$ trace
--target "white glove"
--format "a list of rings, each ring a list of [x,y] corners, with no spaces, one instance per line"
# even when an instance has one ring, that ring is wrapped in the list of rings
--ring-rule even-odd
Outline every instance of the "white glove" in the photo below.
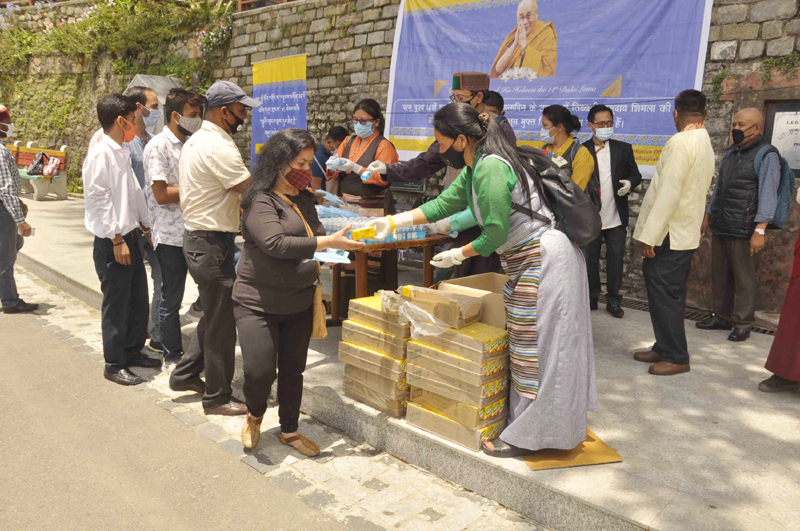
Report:
[[[430,263],[435,267],[440,268],[450,268],[457,265],[460,265],[466,258],[463,253],[461,247],[457,248],[454,248],[435,255]]]
[[[373,161],[366,169],[374,173],[386,174],[387,170],[386,164],[380,161]]]
[[[350,160],[333,156],[325,164],[332,169],[337,171],[350,172],[354,172],[360,175],[364,168],[356,163]]]
[[[449,217],[448,217],[438,221],[434,224],[434,229],[436,233],[444,235],[449,234],[452,230]]]
[[[628,194],[631,188],[631,184],[630,181],[626,180],[620,180],[621,185],[622,185],[618,192],[618,196],[622,197]]]
[[[376,232],[375,239],[380,240],[384,240],[397,228],[413,225],[413,219],[411,211],[396,215],[377,218],[369,222],[367,226],[374,227]],[[394,228],[393,230],[392,223],[388,220],[390,216],[394,224]]]

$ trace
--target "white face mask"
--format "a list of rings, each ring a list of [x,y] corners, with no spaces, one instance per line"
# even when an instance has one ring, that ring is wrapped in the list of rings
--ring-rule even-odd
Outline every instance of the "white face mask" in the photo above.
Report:
[[[595,135],[598,140],[605,142],[609,140],[613,136],[614,132],[614,127],[608,128],[599,128],[595,129]]]
[[[539,139],[545,143],[546,145],[550,145],[554,144],[555,140],[555,136],[550,136],[551,132],[547,129],[543,127],[539,133]]]
[[[179,114],[179,118],[177,121],[178,125],[190,133],[194,133],[198,131],[202,126],[203,118],[201,117],[188,118],[183,116]]]
[[[161,111],[158,109],[149,109],[149,115],[145,117],[142,113],[142,118],[145,126],[148,130],[154,128],[157,124],[161,116]]]
[[[12,137],[15,131],[15,127],[13,123],[8,123],[10,124],[0,124],[0,130],[5,133],[5,134],[7,138]]]

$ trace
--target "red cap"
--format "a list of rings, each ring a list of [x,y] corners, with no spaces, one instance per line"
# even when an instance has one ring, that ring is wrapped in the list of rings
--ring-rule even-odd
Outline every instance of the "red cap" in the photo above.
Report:
[[[0,105],[0,120],[10,120],[10,114],[8,110],[4,105]]]

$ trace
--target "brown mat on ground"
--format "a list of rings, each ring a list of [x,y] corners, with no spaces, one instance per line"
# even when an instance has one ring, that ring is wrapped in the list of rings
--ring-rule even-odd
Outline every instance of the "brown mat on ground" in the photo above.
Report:
[[[587,440],[572,450],[542,450],[523,458],[527,465],[533,470],[541,470],[621,462],[623,458],[614,450],[587,428]]]

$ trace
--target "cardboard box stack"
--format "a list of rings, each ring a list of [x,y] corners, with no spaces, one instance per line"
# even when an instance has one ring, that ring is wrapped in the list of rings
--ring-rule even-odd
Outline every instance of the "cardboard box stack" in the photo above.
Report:
[[[484,440],[496,437],[503,428],[507,410],[508,370],[508,338],[506,330],[481,322],[473,322],[476,314],[480,318],[480,299],[472,299],[478,303],[478,311],[474,313],[474,305],[455,304],[461,311],[448,311],[440,310],[440,314],[452,317],[449,323],[462,324],[460,328],[454,327],[440,335],[424,336],[408,343],[407,375],[411,390],[411,401],[408,406],[407,421],[412,425],[478,452]],[[441,299],[453,298],[452,294],[440,293]],[[434,297],[425,293],[426,305]],[[464,295],[457,295],[460,303],[464,302]],[[447,306],[445,302],[439,301],[439,306]]]
[[[339,360],[344,363],[343,384],[345,395],[393,416],[405,415],[409,392],[406,375],[407,344],[410,336],[410,324],[402,324],[399,317],[383,311],[380,296],[350,300],[349,313],[350,320],[344,322],[342,328],[342,340],[339,346]]]

